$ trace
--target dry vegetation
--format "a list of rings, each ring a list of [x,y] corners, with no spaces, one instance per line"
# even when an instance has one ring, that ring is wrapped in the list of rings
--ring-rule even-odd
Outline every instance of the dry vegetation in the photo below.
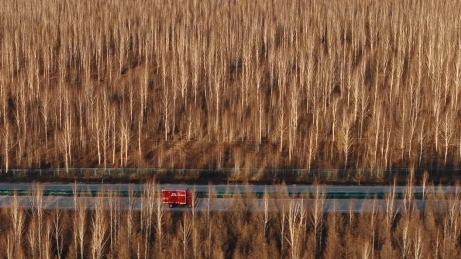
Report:
[[[191,0],[183,1],[103,0],[88,1],[66,0],[4,1],[0,10],[0,157],[2,168],[77,167],[237,168],[370,168],[459,166],[461,155],[460,113],[461,59],[461,2],[453,0],[401,1],[395,0],[373,1],[369,0],[321,1],[306,0],[240,1]]]
[[[461,236],[460,191],[447,195],[440,192],[422,197],[430,204],[420,211],[416,209],[412,195],[405,196],[406,207],[395,211],[396,198],[391,193],[386,199],[386,209],[357,213],[324,213],[322,197],[314,192],[308,197],[292,199],[275,210],[251,211],[251,202],[244,198],[236,198],[232,212],[220,212],[207,209],[210,203],[204,198],[200,206],[206,210],[197,211],[193,209],[183,212],[168,212],[154,193],[158,190],[156,184],[149,184],[142,198],[142,210],[135,210],[131,199],[122,210],[121,198],[112,194],[95,198],[93,208],[83,202],[75,201],[76,210],[45,210],[40,189],[35,194],[32,209],[21,209],[16,196],[10,208],[1,208],[0,213],[0,230],[2,234],[0,258],[172,258],[397,258],[458,258],[461,251]],[[272,196],[267,195],[259,200],[269,208],[274,207]],[[407,186],[409,194],[413,186]]]

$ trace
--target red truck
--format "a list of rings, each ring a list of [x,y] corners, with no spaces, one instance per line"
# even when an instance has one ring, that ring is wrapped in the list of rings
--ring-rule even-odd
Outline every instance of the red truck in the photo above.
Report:
[[[163,189],[162,192],[162,203],[164,204],[168,204],[170,208],[176,205],[186,205],[190,208],[195,205],[196,201],[194,193],[191,189],[185,188],[187,189]]]

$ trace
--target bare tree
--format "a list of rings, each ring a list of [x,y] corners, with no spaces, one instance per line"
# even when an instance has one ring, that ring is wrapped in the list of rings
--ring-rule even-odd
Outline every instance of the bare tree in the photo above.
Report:
[[[101,149],[102,130],[106,130],[102,128],[102,123],[100,117],[101,104],[102,100],[99,100],[102,98],[96,98],[96,100],[95,115],[91,115],[94,117],[95,125],[95,141],[97,152],[98,161],[98,165],[102,164],[103,157],[103,153]]]
[[[352,138],[351,134],[352,134],[351,130],[351,126],[346,114],[343,114],[343,121],[342,125],[343,125],[342,129],[339,131],[338,135],[338,139],[337,143],[340,150],[343,152],[344,156],[344,167],[346,168],[348,165],[348,158],[351,152],[352,142]]]
[[[48,259],[53,258],[52,255],[52,243],[51,236],[52,228],[52,224],[51,220],[47,220],[45,225],[43,233],[44,235],[42,239],[43,243],[41,245],[40,250],[44,250],[41,252],[43,257],[42,258]]]
[[[261,145],[263,128],[262,126],[263,114],[264,116],[263,101],[261,95],[261,74],[257,70],[256,75],[256,86],[258,110],[258,132],[257,137],[258,145]],[[257,51],[256,55],[257,63],[259,63],[259,54]]]
[[[130,142],[131,135],[130,133],[129,126],[125,120],[126,119],[122,119],[122,123],[120,135],[121,148],[120,152],[121,162],[121,166],[125,168],[128,164],[128,150]]]
[[[10,241],[11,249],[14,251],[17,258],[23,258],[23,252],[21,248],[23,234],[24,230],[25,220],[25,216],[24,212],[20,207],[17,192],[14,192],[13,198],[13,202],[9,212],[12,229],[13,238],[7,240]]]
[[[36,220],[33,220],[29,226],[29,228],[27,234],[27,239],[29,244],[30,250],[31,257],[38,258],[38,251],[36,250],[40,250],[39,245],[37,241],[37,231]]]
[[[284,116],[285,112],[283,108],[280,108],[280,109],[278,113],[279,117],[278,115],[279,133],[279,152],[282,152],[283,145],[284,133],[286,131],[286,127],[284,124]]]
[[[315,141],[315,135],[314,137],[312,133],[310,133],[309,136],[308,154],[307,157],[307,166],[306,166],[308,170],[310,170],[312,161],[313,161],[315,154],[316,150]]]
[[[383,143],[382,152],[383,150],[384,160],[384,167],[386,168],[390,168],[391,166],[391,164],[389,164],[389,157],[390,141],[393,133],[391,128],[388,128],[387,131],[385,130],[382,131],[383,135],[383,139],[385,139],[385,142]]]
[[[423,243],[424,238],[422,234],[422,232],[420,228],[418,228],[415,234],[414,240],[413,243],[413,255],[415,259],[419,259],[424,258],[424,241]]]
[[[77,149],[80,151],[86,151],[86,139],[84,135],[84,127],[85,121],[83,113],[84,113],[84,107],[86,103],[86,99],[85,98],[87,95],[87,90],[85,89],[84,88],[83,93],[78,94],[81,96],[78,100],[74,100],[74,102],[77,102],[76,107],[78,115],[76,115],[80,118],[81,118],[78,122],[78,145],[76,146],[80,147]]]
[[[401,106],[403,107],[399,110],[401,110],[400,119],[400,126],[402,130],[401,131],[400,145],[401,157],[403,160],[404,150],[405,152],[406,136],[406,131],[407,133],[406,126],[408,123],[408,117],[407,119],[408,113],[408,108],[407,100],[403,100]],[[411,96],[407,98],[414,98]],[[411,117],[410,120],[411,122]]]
[[[119,109],[115,107],[113,107],[109,113],[111,115],[109,115],[112,119],[110,120],[109,129],[111,130],[111,134],[109,134],[109,139],[110,137],[112,141],[111,146],[112,153],[112,157],[111,161],[113,165],[117,165],[116,152],[117,145],[116,143],[117,137],[121,135],[119,130],[118,132],[117,130],[117,126],[116,126],[118,121],[115,119],[117,115],[117,113]],[[119,144],[120,152],[120,164],[122,163],[123,149],[121,137],[120,138],[120,146]],[[121,116],[121,120],[124,120],[126,115],[124,111],[121,111],[120,118]],[[122,107],[124,104],[124,97],[122,97]]]
[[[460,230],[460,207],[459,200],[461,196],[459,191],[459,187],[458,184],[455,188],[455,190],[454,194],[450,194],[448,198],[447,205],[448,205],[447,220],[446,218],[447,224],[447,230],[450,232],[449,235],[451,238],[453,243],[456,243],[461,231]]]
[[[454,102],[452,102],[452,110],[453,108],[454,107],[458,107],[457,105],[458,103],[459,95],[461,84],[461,55],[459,55],[459,54],[461,50],[461,43],[459,43],[458,46],[458,52],[457,50],[458,55],[456,59],[455,70],[453,82],[454,92],[453,96],[454,98]]]
[[[362,254],[361,258],[366,259],[373,258],[373,247],[368,240],[364,242],[362,250]]]
[[[103,90],[102,105],[102,114],[99,114],[98,120],[102,120],[102,124],[98,130],[102,131],[101,132],[102,148],[102,152],[103,164],[105,170],[107,168],[108,158],[108,153],[107,155],[109,143],[107,142],[109,141],[110,123],[111,118],[110,117],[110,110],[111,110],[108,105],[108,101],[107,90],[105,90],[104,92]]]
[[[285,235],[286,228],[285,224],[286,220],[286,216],[285,207],[283,206],[282,208],[280,220],[280,257],[282,258],[284,257],[285,249],[284,242],[286,238]]]
[[[380,134],[379,134],[382,127],[381,124],[382,113],[381,112],[377,112],[376,115],[377,119],[375,121],[375,130],[376,130],[374,134],[375,138],[374,140],[373,153],[374,154],[372,162],[375,165],[377,165],[377,161],[378,149],[379,138]],[[378,105],[375,102],[374,106]]]
[[[132,255],[131,254],[132,240],[132,234],[134,222],[133,223],[134,214],[133,216],[134,204],[134,193],[133,186],[129,184],[128,195],[128,207],[126,211],[126,215],[127,233],[126,239],[127,239],[128,252],[128,256]]]
[[[442,138],[444,141],[444,165],[448,164],[447,163],[449,148],[452,142],[452,140],[454,133],[453,125],[454,117],[452,113],[453,112],[447,111],[445,114],[445,118],[442,123],[442,128],[441,132]]]
[[[151,199],[155,199],[155,211],[154,211],[156,219],[155,228],[156,232],[157,246],[157,251],[160,253],[162,250],[163,246],[162,238],[163,240],[163,219],[165,211],[164,210],[162,202],[160,197],[154,196],[154,194],[153,193]]]
[[[85,252],[86,224],[87,204],[83,201],[77,201],[76,194],[74,192],[74,207],[76,208],[74,222],[74,242],[76,250],[75,258],[81,257],[79,258],[82,259],[86,257]]]
[[[166,142],[168,140],[168,136],[170,129],[170,116],[172,112],[171,109],[170,91],[170,87],[167,84],[167,70],[166,63],[165,59],[162,59],[162,68],[163,74],[162,72],[163,84],[162,98],[163,110],[163,116],[164,138]]]
[[[401,257],[404,258],[404,259],[409,257],[410,253],[411,239],[409,231],[410,218],[406,217],[407,218],[404,218],[402,223],[403,225],[402,230],[402,234],[400,242],[401,250]]]
[[[184,214],[182,222],[180,226],[181,237],[182,251],[183,257],[184,259],[189,258],[188,255],[189,254],[187,250],[188,250],[189,243],[191,238],[191,234],[192,228],[191,221],[188,219],[187,214]]]
[[[6,237],[6,242],[7,242],[5,251],[7,259],[22,258],[23,258],[23,256],[18,254],[18,253],[22,253],[22,250],[17,249],[16,251],[15,248],[15,244],[13,240],[11,240],[15,238],[11,236],[15,234],[9,233],[8,234]]]
[[[45,148],[48,148],[48,132],[49,116],[50,108],[51,96],[48,95],[48,87],[47,89],[45,86],[43,95],[41,99],[42,103],[41,108],[41,113],[43,117],[44,130],[45,138]]]
[[[415,91],[410,98],[414,104],[410,105],[409,125],[408,148],[408,157],[412,156],[411,155],[413,139],[414,137],[420,116],[420,93],[419,91]]]
[[[439,135],[442,107],[442,95],[441,90],[437,87],[433,87],[433,94],[432,111],[434,118],[434,135],[435,147],[435,151],[438,152]]]
[[[205,220],[207,227],[208,231],[207,240],[207,244],[206,249],[207,247],[206,254],[209,259],[210,258],[212,251],[212,246],[213,242],[212,237],[212,230],[211,211],[211,196],[213,192],[211,183],[209,186],[208,184],[208,190],[206,202],[206,211]]]
[[[92,231],[91,248],[91,258],[96,259],[104,257],[106,247],[105,247],[108,240],[106,233],[107,229],[107,221],[105,216],[104,201],[103,196],[97,196],[96,198],[94,211],[92,216],[91,227]]]
[[[303,241],[303,235],[306,229],[306,219],[307,213],[304,207],[304,203],[302,199],[300,200],[291,200],[290,203],[289,208],[286,215],[288,226],[288,234],[287,241],[291,248],[291,258],[295,259],[302,257],[301,252],[302,245]]]
[[[4,168],[5,172],[8,172],[10,165],[10,150],[14,149],[15,144],[13,141],[11,134],[10,127],[9,123],[8,123],[4,121],[4,126],[2,132],[2,136],[3,152]]]
[[[298,127],[298,114],[299,98],[299,94],[297,93],[295,89],[296,87],[294,82],[292,82],[291,85],[291,95],[290,105],[291,103],[289,122],[288,136],[289,140],[289,160],[291,161],[294,148],[297,139],[296,139]]]
[[[40,246],[44,243],[42,239],[44,235],[43,236],[44,213],[43,192],[43,188],[40,184],[36,184],[33,191],[34,192],[33,196],[32,205],[33,208],[32,213],[32,220],[36,222],[37,223],[32,226],[36,227],[36,234],[37,244]],[[43,256],[41,247],[38,247],[37,246],[38,251],[38,255],[40,258]]]
[[[108,190],[108,196],[103,198],[107,199],[109,214],[109,239],[110,251],[114,251],[114,245],[116,244],[116,240],[115,240],[118,235],[119,230],[120,226],[120,216],[121,212],[120,205],[120,197],[118,197],[116,193],[112,190]]]
[[[267,186],[264,191],[264,198],[263,196],[264,202],[264,237],[266,237],[266,233],[270,219],[269,214],[269,196],[267,190]]]
[[[404,192],[403,203],[403,207],[404,213],[412,214],[414,207],[414,181],[413,183],[414,175],[414,169],[410,169],[410,173],[407,184],[405,187]]]
[[[369,101],[369,97],[366,95],[364,90],[361,91],[359,114],[360,121],[359,132],[358,136],[360,140],[361,139],[363,138],[363,130],[365,118],[370,114],[369,107],[368,109]]]
[[[63,234],[62,215],[61,217],[62,211],[60,210],[56,210],[53,212],[52,227],[52,234],[54,238],[55,243],[56,255],[58,259],[61,259],[62,257],[64,245]]]
[[[141,218],[140,222],[141,226],[141,233],[143,234],[144,244],[143,243],[144,251],[144,258],[146,258],[150,252],[149,248],[150,246],[150,240],[152,232],[153,219],[153,215],[155,211],[156,199],[155,194],[155,186],[153,182],[150,182],[144,185],[143,195],[141,201]]]
[[[193,258],[197,258],[198,256],[200,240],[199,239],[199,231],[198,227],[199,227],[196,221],[197,220],[196,217],[197,217],[196,212],[196,205],[194,200],[194,203],[191,208],[191,213],[192,217],[191,224],[191,238],[193,254]]]
[[[369,241],[371,244],[371,249],[370,254],[371,252],[371,258],[374,258],[374,252],[375,243],[377,235],[377,216],[378,212],[377,203],[377,198],[376,196],[373,200],[372,210],[371,215],[370,224],[371,234],[370,241]]]
[[[315,191],[313,199],[313,207],[310,216],[310,220],[313,228],[315,256],[316,254],[316,257],[322,242],[321,237],[322,237],[321,233],[323,226],[323,217],[325,202],[324,192],[321,186],[317,185],[315,185]]]
[[[148,66],[150,59],[149,61],[149,56],[147,50],[147,45],[148,39],[146,39],[144,44],[145,44],[144,48],[146,49],[145,53],[144,76],[144,80],[141,87],[141,90],[139,91],[140,95],[140,104],[138,120],[138,133],[137,131],[138,137],[138,147],[139,159],[143,158],[142,157],[142,142],[144,119],[145,118],[147,109],[148,87],[150,80]]]
[[[426,134],[425,131],[424,124],[424,120],[423,120],[420,126],[419,137],[418,135],[419,149],[419,160],[418,158],[419,164],[421,164],[423,156],[424,146],[424,142]],[[461,155],[461,152],[460,153]]]
[[[396,180],[395,178],[392,187],[388,187],[391,189],[388,193],[385,198],[385,208],[386,222],[387,230],[390,232],[393,224],[398,212],[396,206],[395,201],[396,203]]]
[[[64,125],[64,137],[63,141],[64,145],[65,167],[67,171],[72,162],[72,132],[73,128],[70,107],[70,102],[68,94],[66,94],[65,97],[65,113],[66,113]]]

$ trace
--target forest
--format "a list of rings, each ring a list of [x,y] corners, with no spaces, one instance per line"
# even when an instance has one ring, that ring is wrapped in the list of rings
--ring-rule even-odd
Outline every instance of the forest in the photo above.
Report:
[[[374,169],[458,167],[461,155],[460,115],[461,57],[460,1],[349,0],[345,1],[283,0],[259,1],[244,0],[134,1],[17,0],[5,2],[0,10],[0,161],[3,171],[14,168],[194,168],[198,169],[287,168],[315,169],[364,168]]]
[[[415,0],[337,0],[327,1],[305,0],[148,0],[16,0],[3,2],[0,11],[0,168],[3,173],[15,169],[91,168],[233,170],[334,170],[417,168],[421,171],[440,168],[459,168],[461,159],[461,97],[461,0]],[[142,210],[121,209],[121,198],[111,194],[95,196],[93,206],[75,201],[76,210],[53,210],[44,208],[43,193],[39,188],[33,196],[33,205],[25,209],[15,194],[10,206],[0,208],[0,258],[359,258],[458,258],[460,253],[460,194],[447,195],[439,192],[421,198],[428,206],[417,210],[411,188],[421,182],[409,180],[403,209],[395,210],[396,196],[385,196],[386,209],[362,213],[322,212],[323,198],[314,193],[305,197],[259,197],[260,201],[269,203],[275,198],[289,201],[277,210],[253,211],[248,201],[254,197],[236,199],[231,212],[201,211],[172,212],[164,209],[155,193],[155,183],[140,197],[143,201]],[[307,200],[317,205],[311,207],[303,206]]]
[[[426,203],[422,208],[418,207],[412,191],[416,183],[409,180],[403,198],[398,198],[392,190],[384,199],[385,208],[378,208],[378,199],[371,197],[366,201],[372,206],[370,211],[355,212],[352,208],[347,212],[325,212],[325,201],[320,193],[322,186],[318,184],[313,192],[297,198],[267,193],[258,199],[264,206],[264,210],[254,210],[252,201],[257,197],[234,198],[231,211],[215,211],[208,198],[200,199],[200,210],[193,208],[182,211],[169,211],[158,196],[159,187],[153,182],[147,183],[142,196],[119,197],[116,192],[107,191],[95,197],[91,203],[77,199],[78,194],[73,195],[75,210],[49,209],[45,205],[43,188],[38,185],[32,197],[32,206],[26,208],[20,203],[21,196],[14,195],[10,206],[0,208],[0,230],[2,234],[0,257],[9,259],[36,258],[93,258],[121,258],[125,259],[138,258],[299,258],[419,258],[458,258],[461,251],[460,240],[460,198],[461,188],[452,193],[442,193],[437,187],[426,183],[428,191],[420,198]],[[287,199],[285,203],[274,208],[274,199]],[[134,202],[136,198],[141,199],[141,209],[135,209]],[[401,201],[404,206],[396,206]]]

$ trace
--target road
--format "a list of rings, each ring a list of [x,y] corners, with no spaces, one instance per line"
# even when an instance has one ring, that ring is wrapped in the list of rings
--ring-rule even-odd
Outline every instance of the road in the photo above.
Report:
[[[200,211],[229,211],[241,209],[256,211],[280,211],[296,204],[305,207],[308,211],[315,209],[315,203],[320,204],[324,212],[360,212],[385,211],[388,205],[386,199],[372,199],[383,194],[395,193],[394,208],[399,211],[404,211],[410,205],[398,196],[407,193],[419,193],[432,194],[444,192],[459,195],[460,191],[457,187],[448,186],[438,187],[432,187],[414,186],[410,191],[404,186],[322,186],[300,185],[281,186],[271,185],[266,186],[258,185],[198,185],[194,186],[162,184],[158,185],[126,184],[69,184],[49,183],[37,185],[26,183],[0,183],[0,192],[32,192],[36,188],[53,193],[63,193],[71,195],[39,195],[37,200],[37,195],[16,195],[17,207],[30,209],[37,208],[38,203],[44,209],[75,209],[76,205],[84,207],[91,210],[97,208],[126,210],[131,209],[137,211],[141,210],[150,204],[158,210],[159,198],[153,198],[149,199],[135,195],[131,197],[116,195],[120,193],[127,193],[130,189],[132,194],[152,191],[156,192],[161,189],[192,188],[197,192],[214,193],[207,198],[198,198],[195,210]],[[15,197],[11,195],[1,195],[0,200],[0,208],[6,208],[13,206]],[[84,193],[89,191],[95,193],[112,191],[111,197],[103,196],[96,197],[90,196],[74,196],[73,193]],[[429,202],[414,197],[412,205],[415,210],[422,210]],[[447,200],[430,200],[441,210],[445,210],[448,205]],[[169,208],[161,204],[160,209],[166,211],[190,211],[190,208],[182,207]],[[256,193],[268,193],[267,198],[251,196],[243,198],[238,195],[243,194],[254,194]],[[335,195],[344,196],[346,193],[350,197],[370,197],[366,199],[338,198],[326,198]],[[319,195],[315,195],[317,191]]]
[[[191,185],[169,184],[146,185],[144,184],[87,184],[55,183],[32,184],[28,183],[0,183],[0,191],[29,190],[36,189],[38,186],[45,191],[60,191],[72,193],[75,189],[77,192],[94,191],[104,191],[127,192],[131,189],[135,192],[141,192],[146,189],[154,187],[154,190],[164,189],[191,188],[197,192],[236,193],[277,193],[281,194],[294,193],[308,193],[312,194],[318,191],[325,194],[332,193],[363,193],[368,194],[372,198],[374,194],[395,192],[396,193],[403,193],[409,189],[405,186],[355,186],[309,185]],[[415,193],[461,193],[461,188],[456,186],[412,186],[411,191]]]
[[[119,210],[127,210],[130,208],[135,211],[139,211],[148,206],[146,199],[142,198],[112,197],[113,198],[103,197],[76,197],[50,196],[45,196],[41,198],[41,202],[36,200],[34,196],[17,196],[17,203],[19,208],[31,209],[40,207],[47,210],[61,209],[66,210],[71,210],[75,209],[76,205],[91,210],[98,208],[109,210],[111,207],[109,199],[112,199],[112,208]],[[309,211],[314,209],[315,201],[310,199],[267,199],[267,207],[264,199],[244,199],[240,200],[231,198],[202,198],[197,200],[197,204],[194,209],[198,211],[231,211],[241,209],[255,211],[263,211],[267,208],[267,211],[281,211],[283,208],[288,209],[290,205],[299,205],[303,206]],[[319,203],[324,212],[360,212],[385,211],[386,205],[386,200],[361,199],[359,200],[335,199],[321,199]],[[0,196],[0,208],[8,208],[13,206],[14,200],[14,196]],[[186,207],[179,207],[169,208],[168,206],[161,204],[161,210],[166,211],[190,211],[193,209]],[[400,211],[404,210],[404,200],[395,200],[395,208]],[[420,200],[415,200],[414,204],[417,210],[421,210],[424,203]],[[158,198],[152,202],[155,210],[158,210],[157,206]]]

